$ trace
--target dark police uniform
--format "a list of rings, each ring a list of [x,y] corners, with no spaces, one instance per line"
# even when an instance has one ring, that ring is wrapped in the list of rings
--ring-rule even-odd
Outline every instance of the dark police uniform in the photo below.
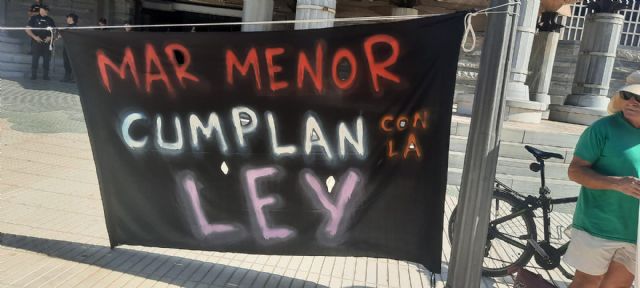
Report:
[[[65,44],[65,47],[63,51],[63,56],[65,73],[64,77],[62,81],[65,82],[73,82],[73,78],[72,69],[67,51],[66,46]],[[73,23],[75,24],[68,24],[67,27],[73,27],[77,26],[77,23]],[[73,21],[77,21],[77,17]]]
[[[49,48],[50,43],[39,43],[32,39],[32,78],[36,77],[38,66],[40,56],[43,58],[43,78],[48,78],[50,60],[51,56],[51,52]],[[55,27],[55,24],[52,18],[48,16],[42,16],[38,14],[31,17],[29,21],[28,26],[34,28],[40,28]],[[39,37],[43,40],[48,37],[52,37],[50,31],[44,30],[32,30],[33,34]],[[53,41],[53,38],[50,40]]]

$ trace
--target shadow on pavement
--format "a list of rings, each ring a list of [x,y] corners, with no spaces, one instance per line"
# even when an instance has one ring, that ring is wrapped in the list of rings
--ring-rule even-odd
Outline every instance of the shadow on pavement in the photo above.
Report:
[[[0,79],[0,118],[7,119],[12,130],[29,133],[86,133],[86,127],[80,103],[80,99],[77,94],[75,84],[53,83],[56,81],[33,81],[21,79],[17,80]]]
[[[311,282],[280,275],[232,266],[180,257],[123,248],[111,249],[105,246],[11,234],[0,233],[0,245],[30,251],[65,260],[94,266],[178,286],[192,285],[196,282],[204,283],[210,287],[262,287],[266,286],[275,287],[308,287],[327,287]],[[187,269],[192,269],[192,274],[186,276]],[[184,271],[185,275],[181,275]]]
[[[16,82],[23,88],[29,90],[38,90],[53,91],[71,94],[78,94],[77,86],[76,83],[66,83],[59,81],[61,80],[60,76],[53,75],[55,76],[51,76],[51,80],[42,80],[40,75],[37,80],[23,79],[8,79]]]

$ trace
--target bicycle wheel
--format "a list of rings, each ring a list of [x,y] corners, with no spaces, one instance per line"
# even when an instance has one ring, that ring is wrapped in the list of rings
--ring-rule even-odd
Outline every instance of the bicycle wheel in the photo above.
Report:
[[[512,268],[525,266],[533,256],[534,248],[528,243],[528,239],[537,240],[537,234],[532,212],[528,212],[514,218],[496,225],[490,225],[488,236],[485,245],[484,257],[482,267],[482,275],[492,277],[500,277],[508,275],[508,271]],[[517,211],[517,207],[523,207],[523,203],[514,196],[510,194],[496,189],[493,194],[491,208],[490,221],[509,215]],[[449,236],[452,242],[457,211],[457,206],[452,212],[449,221]]]

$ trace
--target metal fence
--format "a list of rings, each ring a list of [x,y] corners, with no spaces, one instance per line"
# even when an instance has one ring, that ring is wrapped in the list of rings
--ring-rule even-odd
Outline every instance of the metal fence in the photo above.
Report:
[[[630,8],[622,10],[619,13],[625,17],[622,33],[619,45],[636,47],[640,47],[640,1],[632,1],[624,1],[628,3]],[[580,2],[582,3],[572,5],[572,16],[568,17],[560,17],[560,24],[564,25],[565,27],[561,29],[561,40],[573,40],[580,41],[582,37],[583,28],[585,21],[585,16],[590,12],[586,4],[594,1],[592,0]]]

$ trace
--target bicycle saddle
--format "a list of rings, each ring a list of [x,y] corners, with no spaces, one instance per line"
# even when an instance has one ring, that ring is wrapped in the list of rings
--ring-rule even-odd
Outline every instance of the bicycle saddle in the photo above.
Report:
[[[545,160],[551,158],[563,159],[565,158],[561,155],[557,153],[547,152],[543,151],[528,145],[525,145],[525,149],[532,154],[533,154],[536,159],[540,159]]]

